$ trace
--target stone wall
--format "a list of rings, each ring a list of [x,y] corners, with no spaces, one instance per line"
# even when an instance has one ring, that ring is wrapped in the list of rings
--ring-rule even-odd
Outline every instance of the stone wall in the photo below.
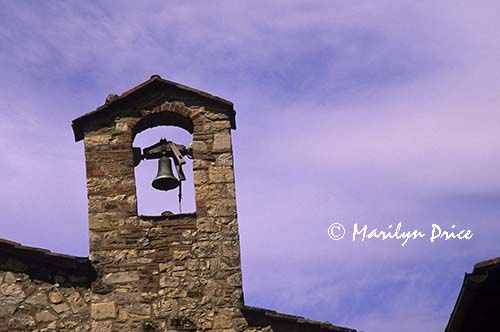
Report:
[[[128,225],[123,227],[112,236],[108,235],[107,240],[101,240],[100,245],[116,248],[112,255],[108,252],[96,255],[95,259],[103,264],[115,264],[119,259],[120,265],[109,266],[93,285],[94,299],[99,303],[93,306],[92,316],[96,325],[110,326],[111,321],[114,328],[124,330],[132,328],[138,331],[146,329],[164,331],[169,329],[180,330],[210,329],[216,313],[215,308],[227,306],[234,308],[231,300],[233,295],[220,288],[219,281],[229,282],[228,287],[240,286],[240,274],[233,274],[237,278],[222,279],[221,267],[231,267],[232,261],[215,257],[220,255],[218,248],[213,246],[208,239],[202,240],[201,233],[197,231],[197,218],[195,214],[187,214],[168,217],[140,218],[139,225]],[[235,313],[230,310],[229,317],[220,315],[213,323],[220,328],[231,327],[231,318]],[[127,237],[128,247],[116,244],[116,238]],[[225,248],[232,251],[235,256],[234,248]]]
[[[160,331],[271,332],[352,331],[326,323],[307,320],[301,317],[280,314],[272,311],[244,306],[231,137],[231,129],[236,128],[232,103],[196,90],[164,80],[154,74],[151,79],[121,95],[107,98],[107,103],[96,110],[73,121],[75,139],[84,139],[87,179],[90,259],[53,254],[46,250],[25,247],[13,242],[0,240],[0,331],[36,331],[149,332]],[[174,125],[192,132],[193,170],[185,170],[187,176],[192,176],[195,188],[196,212],[187,214],[176,214],[148,217],[138,216],[132,140],[137,133],[159,125]]]
[[[139,331],[200,330],[227,331],[242,330],[246,324],[240,309],[243,304],[238,231],[231,142],[230,119],[226,114],[214,112],[198,105],[189,107],[181,102],[165,102],[148,109],[134,110],[123,109],[115,111],[121,115],[89,123],[84,133],[89,208],[90,246],[91,259],[99,277],[92,286],[91,313],[93,331]],[[193,173],[186,169],[188,176],[194,176],[196,213],[146,219],[138,216],[132,147],[133,138],[139,131],[158,125],[169,125],[171,120],[193,131]]]
[[[89,317],[90,309],[90,289],[81,287],[64,287],[57,283],[53,284],[47,282],[31,279],[28,274],[6,271],[0,271],[0,331],[53,331],[66,332],[74,331],[79,332],[90,331],[90,322]]]

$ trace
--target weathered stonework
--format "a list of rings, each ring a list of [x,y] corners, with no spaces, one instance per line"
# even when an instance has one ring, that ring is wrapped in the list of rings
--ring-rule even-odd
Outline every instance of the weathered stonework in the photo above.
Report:
[[[66,288],[59,285],[41,281],[35,282],[25,273],[16,273],[0,271],[0,331],[90,331],[89,311],[90,293],[89,288],[73,287]],[[74,297],[81,299],[80,305],[76,306],[72,305]],[[58,294],[56,299],[52,294]]]
[[[243,305],[237,221],[231,148],[230,118],[222,114],[215,115],[200,105],[188,107],[183,102],[166,102],[159,105],[113,119],[105,126],[86,132],[84,136],[88,181],[90,237],[91,259],[99,275],[97,282],[93,285],[92,308],[113,303],[119,318],[106,309],[107,314],[100,314],[97,308],[92,316],[93,320],[109,320],[114,330],[141,329],[147,323],[153,326],[161,326],[165,323],[176,329],[201,330],[221,330],[236,329],[243,316],[238,309]],[[132,144],[136,124],[157,113],[175,113],[192,122],[193,134],[194,177],[196,208],[196,213],[151,219],[140,218],[137,213]]]
[[[46,282],[39,282],[35,275],[11,272],[13,268],[2,268],[0,284],[0,318],[5,317],[4,330],[41,331],[214,331],[218,332],[253,331],[349,331],[332,325],[244,306],[231,137],[231,129],[235,128],[234,112],[232,103],[196,90],[154,77],[119,97],[108,98],[107,103],[95,111],[73,121],[76,140],[84,140],[87,178],[90,258],[92,269],[88,271],[77,265],[79,271],[85,271],[85,278],[65,283],[64,289],[56,281],[57,276],[47,278]],[[196,208],[194,213],[146,217],[138,216],[134,166],[133,143],[135,135],[149,128],[161,125],[175,125],[192,133],[193,169],[190,175],[194,180]]]

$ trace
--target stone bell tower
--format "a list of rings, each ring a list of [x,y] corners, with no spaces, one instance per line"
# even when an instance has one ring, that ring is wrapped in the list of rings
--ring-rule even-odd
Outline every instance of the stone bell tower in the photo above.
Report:
[[[76,141],[84,140],[86,162],[90,243],[90,257],[98,276],[91,289],[91,331],[181,331],[185,330],[238,331],[244,329],[245,321],[241,312],[243,304],[239,239],[236,206],[231,139],[231,129],[235,129],[235,112],[231,102],[191,88],[166,80],[155,74],[150,79],[119,96],[110,95],[103,106],[74,120],[72,124]],[[192,134],[193,169],[196,209],[195,213],[152,217],[138,216],[134,164],[133,141],[138,133],[156,126],[178,126]]]

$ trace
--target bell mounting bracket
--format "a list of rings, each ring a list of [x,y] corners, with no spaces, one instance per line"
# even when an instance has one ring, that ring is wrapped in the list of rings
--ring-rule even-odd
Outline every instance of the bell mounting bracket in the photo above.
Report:
[[[184,145],[174,143],[174,142],[166,140],[165,138],[161,138],[159,142],[142,150],[137,147],[133,147],[134,167],[138,166],[142,160],[160,159],[161,157],[165,156],[173,159],[179,179],[179,181],[183,181],[186,179],[184,173],[182,169],[182,165],[186,164],[184,157],[185,156],[192,159],[192,151],[190,148],[186,148]]]

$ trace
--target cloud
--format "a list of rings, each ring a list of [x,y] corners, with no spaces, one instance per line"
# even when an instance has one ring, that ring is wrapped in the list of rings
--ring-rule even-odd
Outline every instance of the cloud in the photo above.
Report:
[[[498,2],[360,1],[354,4],[340,1],[209,2],[199,3],[150,1],[144,2],[43,3],[6,3],[0,15],[0,91],[2,120],[0,124],[1,153],[0,180],[7,189],[0,192],[4,221],[0,225],[0,236],[64,252],[87,254],[84,165],[82,146],[73,142],[69,121],[101,104],[108,93],[120,93],[155,74],[234,100],[237,110],[238,129],[233,136],[246,298],[247,302],[373,331],[418,331],[443,329],[458,293],[462,275],[475,261],[498,255],[497,199],[499,183],[498,132],[499,79],[497,62],[498,48]],[[333,220],[350,224],[357,221],[379,227],[401,220],[408,227],[428,227],[432,222],[473,228],[477,236],[469,243],[412,243],[403,249],[397,243],[331,243],[325,230]]]

